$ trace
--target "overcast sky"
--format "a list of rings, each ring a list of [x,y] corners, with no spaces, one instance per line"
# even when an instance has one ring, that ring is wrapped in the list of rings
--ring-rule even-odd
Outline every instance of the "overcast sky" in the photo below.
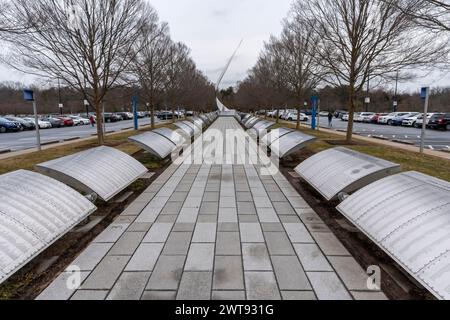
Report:
[[[200,69],[215,83],[227,61],[239,43],[242,38],[243,43],[228,72],[222,82],[222,87],[233,86],[239,81],[244,79],[248,70],[254,65],[263,46],[264,41],[268,40],[271,34],[278,35],[282,28],[282,21],[288,14],[292,0],[149,0],[159,14],[161,20],[169,23],[172,37],[175,41],[182,41],[192,49],[192,56]],[[440,86],[450,86],[450,77],[448,72],[435,72],[430,76],[419,79],[411,83],[400,84],[400,90],[417,90],[421,85]],[[0,81],[11,80],[29,83],[31,78],[10,70],[0,64]]]

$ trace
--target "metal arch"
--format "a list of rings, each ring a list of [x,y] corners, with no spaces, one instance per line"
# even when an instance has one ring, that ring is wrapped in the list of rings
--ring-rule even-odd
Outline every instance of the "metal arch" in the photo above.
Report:
[[[376,244],[387,253],[407,271],[439,299],[450,299],[450,183],[439,179],[416,172],[407,172],[388,177],[371,184],[352,195],[336,208],[363,232]]]
[[[168,139],[177,147],[182,147],[186,141],[185,140],[182,136],[175,131],[172,130],[168,128],[161,128],[151,131],[162,136]]]
[[[203,120],[206,125],[210,125],[211,123],[210,119],[205,115],[203,114],[198,116]]]
[[[289,155],[294,153],[317,140],[317,138],[309,135],[307,135],[297,131],[292,132],[287,134],[278,139],[272,143],[270,147],[272,152],[276,155],[281,159],[286,157]]]
[[[93,213],[97,208],[83,196],[64,184],[43,175],[29,171],[21,170],[0,176],[0,224],[0,284],[7,279],[53,243]]]
[[[154,132],[148,132],[135,136],[129,137],[128,140],[139,146],[153,155],[161,159],[165,159],[173,152],[177,149],[177,145],[168,138]]]
[[[108,201],[149,171],[144,166],[132,157],[125,153],[111,147],[101,146],[51,161],[39,164],[35,167],[38,171],[65,183],[75,188],[88,192],[95,192],[103,201]]]
[[[263,134],[267,132],[272,127],[277,124],[275,122],[263,120],[257,123],[256,124],[252,129],[252,130],[256,131],[257,136],[259,137]]]
[[[285,135],[286,135],[293,132],[293,130],[286,128],[279,128],[277,129],[271,130],[271,132],[261,138],[261,144],[262,144],[269,147],[276,141]]]
[[[360,189],[375,181],[390,175],[400,172],[400,165],[364,154],[342,147],[338,147],[321,152],[309,158],[299,165],[295,170],[300,176],[329,201],[337,197],[341,192],[350,193]]]
[[[193,130],[194,134],[193,136],[196,137],[200,134],[202,133],[202,131],[198,126],[193,123],[195,122],[188,121],[184,121],[181,123],[183,123],[189,127]]]
[[[261,121],[262,120],[256,117],[255,117],[250,120],[246,122],[245,127],[248,129],[250,129],[254,127],[257,123]]]
[[[196,117],[192,119],[192,122],[201,130],[203,130],[204,127],[206,127],[206,125],[204,121],[200,118],[198,117]]]
[[[183,132],[190,138],[194,137],[195,133],[194,128],[188,125],[183,122],[177,122],[173,124],[180,129]]]

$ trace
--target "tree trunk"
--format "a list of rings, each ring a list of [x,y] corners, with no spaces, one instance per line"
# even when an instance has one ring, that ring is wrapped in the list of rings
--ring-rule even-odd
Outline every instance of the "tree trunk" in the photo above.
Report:
[[[279,110],[280,109],[277,109],[276,114],[276,123],[279,124],[280,117]]]
[[[173,114],[172,123],[175,123],[176,122],[175,117],[176,116],[175,113],[175,109],[174,108],[170,109],[172,110],[172,116]]]
[[[155,128],[155,121],[154,117],[155,113],[154,110],[154,106],[152,102],[150,109],[151,108],[150,112],[151,122],[151,129],[154,130]]]
[[[355,96],[354,90],[354,86],[352,82],[349,87],[349,119],[348,123],[346,140],[348,143],[352,142],[353,131],[354,117],[354,94]]]
[[[94,105],[96,112],[96,118],[97,116],[96,123],[97,127],[98,143],[100,146],[104,145],[104,140],[103,121],[103,112],[102,103],[98,101],[96,101],[95,100]]]
[[[301,129],[300,128],[300,119],[301,107],[299,106],[297,110],[297,117],[296,122],[297,120],[296,129],[297,130]]]

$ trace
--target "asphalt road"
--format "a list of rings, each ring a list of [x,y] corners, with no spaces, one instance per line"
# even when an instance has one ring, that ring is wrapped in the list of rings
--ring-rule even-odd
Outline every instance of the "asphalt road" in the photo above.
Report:
[[[377,137],[392,140],[398,140],[408,142],[417,146],[420,146],[421,134],[421,129],[412,128],[408,127],[383,125],[362,123],[355,123],[353,133],[369,137]],[[450,151],[450,131],[426,130],[425,143],[425,147],[432,150],[443,150]],[[348,123],[335,118],[333,120],[333,130],[346,131],[347,129]],[[320,127],[328,128],[328,119],[324,117],[320,117]]]
[[[83,126],[71,127],[40,130],[41,136],[41,141],[43,144],[64,141],[70,139],[90,137],[95,134],[97,129],[93,128],[89,125]],[[6,133],[0,134],[0,150],[7,150],[16,151],[28,149],[36,147],[36,135],[35,131],[25,131],[17,133]],[[107,133],[120,131],[126,129],[134,128],[134,123],[131,119],[130,121],[122,121],[114,123],[106,123],[106,129]],[[150,118],[146,118],[142,119],[139,119],[139,125],[145,125],[150,124]]]

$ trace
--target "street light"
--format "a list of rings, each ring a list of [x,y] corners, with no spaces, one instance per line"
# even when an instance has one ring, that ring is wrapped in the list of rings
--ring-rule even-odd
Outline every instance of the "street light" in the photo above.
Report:
[[[86,110],[86,114],[89,119],[89,103],[87,99],[84,99],[84,105]]]

